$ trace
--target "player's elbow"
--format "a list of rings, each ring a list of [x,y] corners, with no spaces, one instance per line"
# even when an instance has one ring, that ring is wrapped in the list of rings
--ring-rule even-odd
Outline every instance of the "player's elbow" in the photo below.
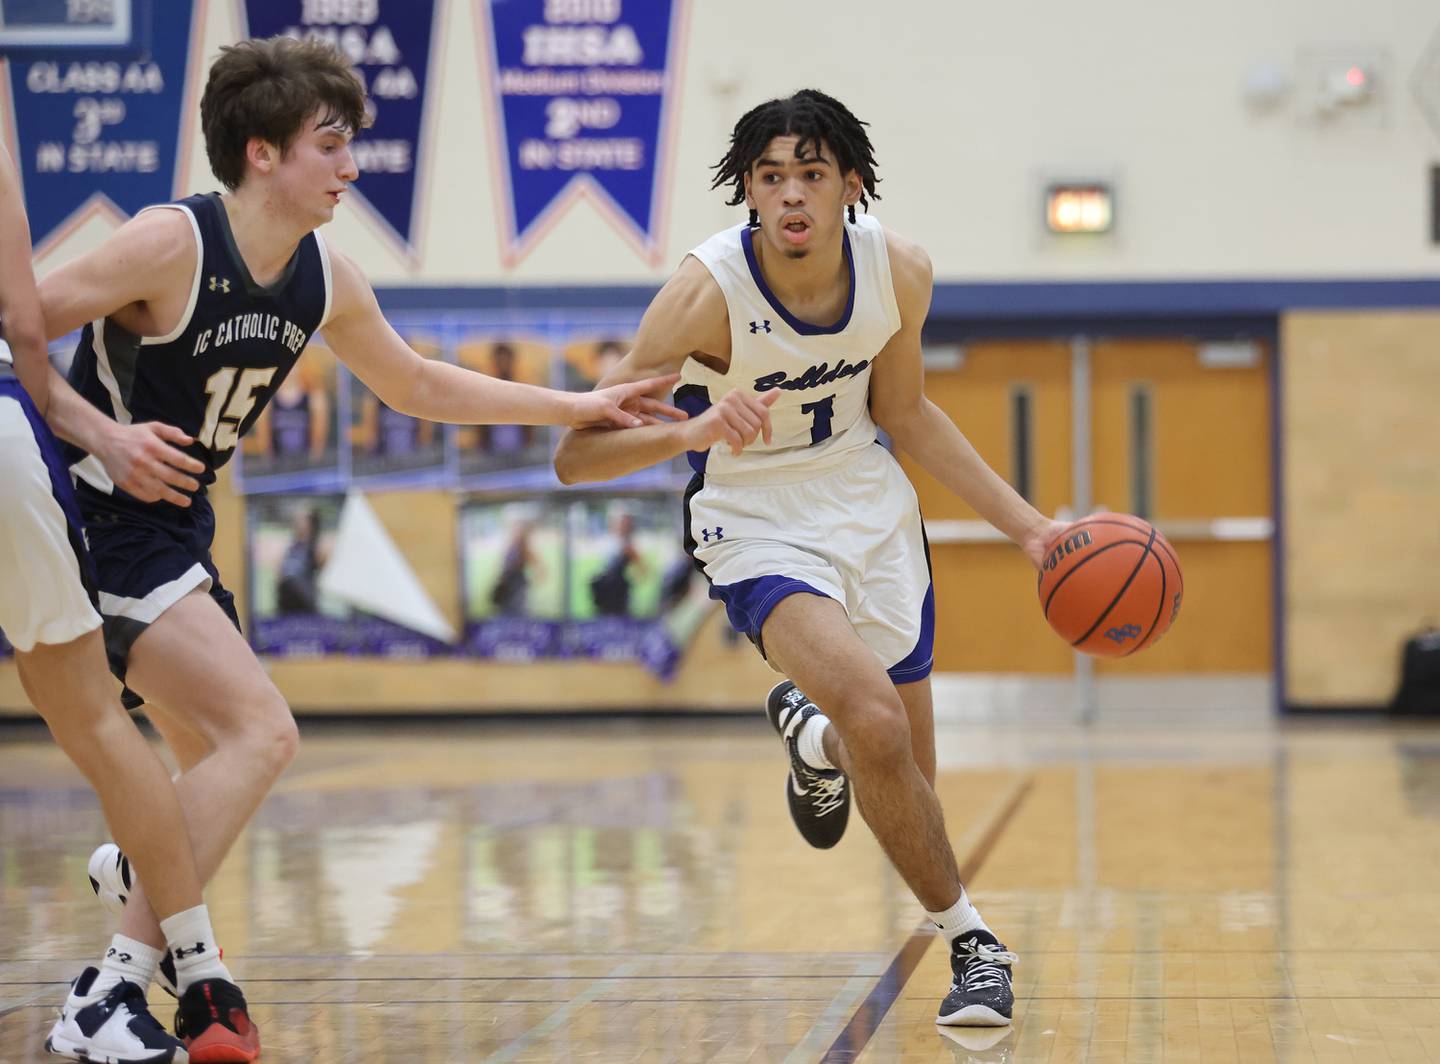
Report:
[[[17,305],[0,308],[0,328],[3,328],[3,337],[12,349],[19,351],[31,351],[44,352],[46,348],[46,339],[43,318],[38,309],[32,305]]]
[[[563,436],[555,454],[553,463],[556,476],[566,486],[582,483],[598,478],[587,475],[581,449],[577,444],[574,431],[569,431]]]
[[[908,449],[906,445],[918,431],[923,431],[924,413],[923,404],[912,404],[883,406],[875,403],[871,412],[873,420],[894,442],[902,450]]]

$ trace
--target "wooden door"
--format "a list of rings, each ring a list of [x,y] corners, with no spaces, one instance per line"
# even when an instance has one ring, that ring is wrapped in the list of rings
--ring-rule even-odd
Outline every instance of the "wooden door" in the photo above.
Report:
[[[1099,663],[1102,672],[1159,673],[1254,673],[1272,669],[1270,352],[1260,345],[1216,347],[1181,339],[1158,340],[1000,341],[969,344],[955,367],[927,370],[926,393],[960,427],[984,459],[1045,514],[1067,518],[1076,511],[1073,373],[1077,358],[1088,362],[1088,440],[1092,509],[1112,509],[1146,516],[1163,530],[1180,553],[1186,579],[1184,608],[1174,630],[1161,644],[1130,661]],[[937,604],[936,669],[961,672],[1067,674],[1074,669],[1073,653],[1045,625],[1034,594],[1034,570],[1012,545],[908,457],[899,457],[915,485],[930,534]]]
[[[1035,571],[1019,551],[917,464],[902,454],[900,462],[914,482],[930,535],[936,597],[935,668],[940,671],[1065,674],[1072,669],[1072,652],[1049,631],[1037,604]],[[1066,341],[1010,341],[968,344],[956,369],[926,371],[926,395],[952,418],[985,460],[1047,514],[1069,504],[1071,493],[1071,423],[1070,344]]]

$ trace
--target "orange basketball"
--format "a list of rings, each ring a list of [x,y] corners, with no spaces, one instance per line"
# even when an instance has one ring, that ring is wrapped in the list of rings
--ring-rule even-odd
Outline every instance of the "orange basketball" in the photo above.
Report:
[[[1126,657],[1158,641],[1173,624],[1182,603],[1183,581],[1177,555],[1164,536],[1145,520],[1126,514],[1098,513],[1072,523],[1048,548],[1040,574],[1038,594],[1047,621],[1059,635],[1077,649],[1101,657]]]

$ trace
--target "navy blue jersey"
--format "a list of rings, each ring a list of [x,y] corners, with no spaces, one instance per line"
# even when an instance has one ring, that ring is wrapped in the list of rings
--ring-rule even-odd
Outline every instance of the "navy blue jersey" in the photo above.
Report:
[[[199,476],[202,494],[289,373],[312,334],[322,325],[332,303],[329,256],[318,234],[303,237],[281,275],[269,286],[257,285],[240,255],[220,196],[214,193],[194,196],[155,209],[181,209],[192,219],[200,260],[186,311],[172,333],[162,337],[139,337],[107,318],[85,326],[70,373],[70,383],[90,402],[123,424],[158,420],[178,427],[196,439],[186,451],[206,466]],[[167,503],[146,504],[107,486],[111,503],[128,507],[172,507]],[[76,471],[96,488],[109,479],[95,476],[87,462]],[[93,491],[81,491],[87,503],[101,502]]]

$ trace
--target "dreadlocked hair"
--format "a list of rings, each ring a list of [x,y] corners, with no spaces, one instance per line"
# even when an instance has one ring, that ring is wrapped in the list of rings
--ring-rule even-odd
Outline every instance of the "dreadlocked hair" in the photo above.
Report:
[[[744,177],[774,137],[797,135],[796,157],[805,156],[807,147],[818,150],[822,141],[833,151],[842,174],[854,170],[860,177],[863,185],[859,203],[868,209],[869,198],[879,199],[873,149],[865,129],[868,124],[858,119],[839,101],[817,90],[804,89],[785,99],[773,99],[757,106],[742,116],[734,127],[728,152],[712,169],[716,172],[710,188],[730,187],[733,193],[727,204],[737,206],[745,200]],[[756,213],[751,211],[751,227],[757,226]],[[855,220],[854,205],[849,207],[850,222]]]

